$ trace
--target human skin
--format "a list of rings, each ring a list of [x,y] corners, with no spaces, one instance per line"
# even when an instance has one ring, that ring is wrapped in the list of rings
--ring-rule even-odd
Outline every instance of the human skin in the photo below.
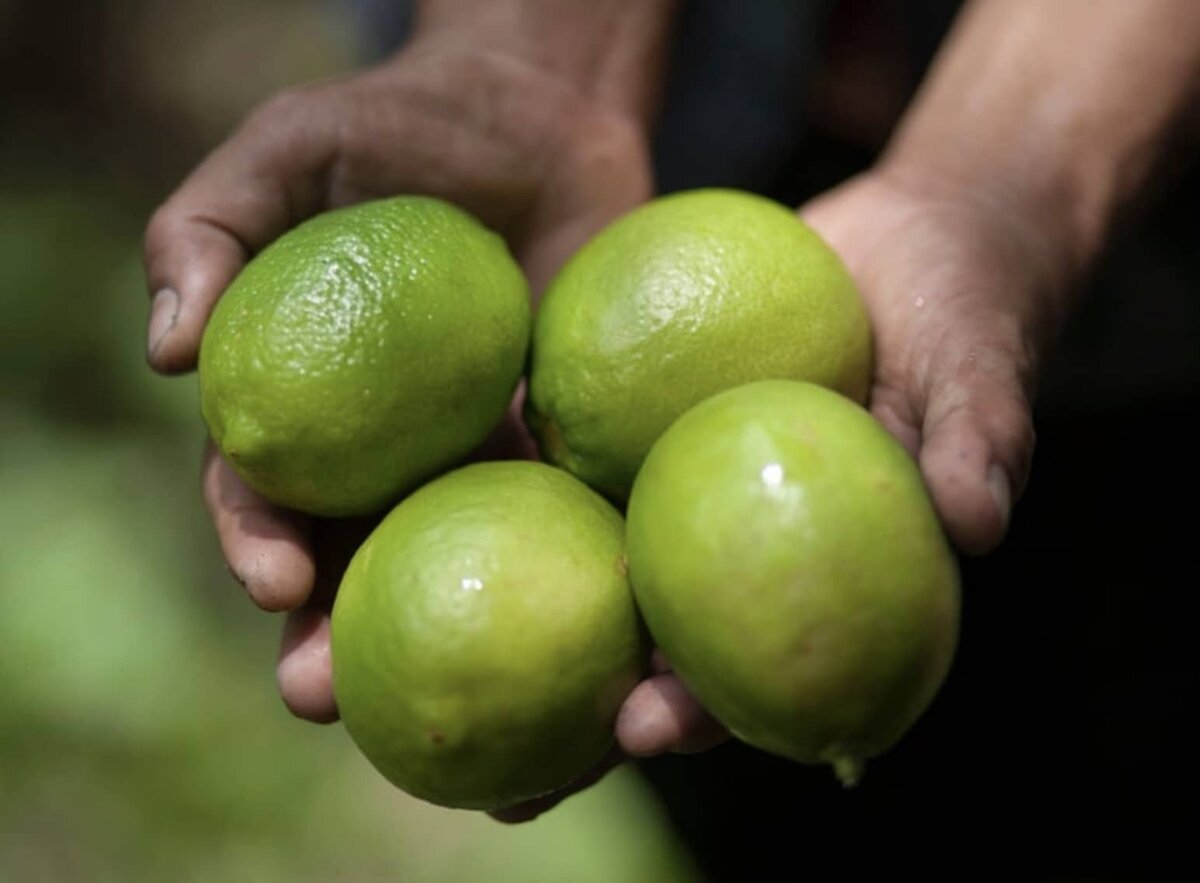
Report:
[[[1026,486],[1035,443],[1030,409],[1038,373],[1089,269],[1118,225],[1129,220],[1152,185],[1159,184],[1200,128],[1200,5],[1186,0],[1058,0],[1051,4],[979,0],[965,8],[913,103],[875,168],[802,206],[801,213],[842,255],[866,299],[875,337],[875,375],[870,410],[916,457],[946,531],[961,553],[984,554],[1003,540],[1012,505]],[[621,746],[634,757],[710,746],[723,736],[672,675],[660,674],[642,683],[627,700],[617,727]]]
[[[918,95],[875,168],[804,206],[800,213],[836,248],[856,278],[871,314],[876,346],[871,411],[915,456],[948,535],[964,554],[983,554],[999,544],[1028,475],[1034,444],[1030,407],[1039,371],[1084,277],[1113,232],[1168,167],[1181,139],[1194,138],[1200,80],[1200,5],[1189,0],[1057,0],[1053,4],[976,0],[963,11]],[[199,167],[153,217],[146,237],[146,270],[153,297],[147,359],[164,374],[190,370],[211,306],[250,255],[300,220],[328,207],[398,192],[431,193],[456,201],[505,235],[538,290],[587,236],[653,193],[647,150],[673,8],[667,0],[611,0],[574,4],[532,0],[430,0],[422,5],[413,42],[384,65],[347,79],[288,93],[267,103]],[[288,611],[278,672],[281,694],[293,713],[318,722],[337,718],[330,682],[328,611],[340,572],[368,524],[318,521],[274,507],[245,488],[209,445],[204,460],[203,489],[230,569],[263,609]],[[627,756],[703,750],[726,736],[658,658],[655,672],[627,698],[616,725],[617,741]],[[482,455],[533,456],[529,440],[512,414]],[[502,815],[511,821],[529,818],[553,804],[559,795]]]

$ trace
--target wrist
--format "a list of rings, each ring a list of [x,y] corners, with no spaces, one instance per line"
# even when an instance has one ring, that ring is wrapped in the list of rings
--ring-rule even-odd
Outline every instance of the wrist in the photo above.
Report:
[[[568,4],[551,0],[493,0],[481,3],[470,0],[424,0],[419,5],[415,40],[450,41],[474,51],[525,66],[571,91],[584,100],[647,125],[657,110],[668,41],[676,0],[593,0]]]
[[[926,268],[931,274],[947,273],[951,287],[962,282],[972,291],[975,305],[986,304],[1011,318],[1032,364],[1053,345],[1071,308],[1080,280],[1077,258],[1068,244],[1069,238],[1058,219],[1038,210],[1022,193],[990,178],[959,174],[924,158],[887,154],[867,175],[872,189],[891,208],[892,224],[914,230],[924,245],[909,258],[931,262]],[[971,268],[969,275],[956,281],[954,264]],[[930,219],[935,219],[936,239],[919,237],[930,229]],[[938,266],[943,253],[951,257],[951,266]]]
[[[1021,219],[1055,250],[1064,286],[1075,287],[1097,258],[1118,223],[1150,185],[1169,154],[1174,131],[1188,119],[1200,81],[1200,5],[1182,0],[1063,0],[1049,4],[1016,4],[999,0],[975,0],[965,8],[886,153],[884,165],[978,197]],[[1066,35],[1071,34],[1071,50],[1064,51]]]
[[[1081,201],[1077,201],[1074,182],[1049,176],[1039,180],[1003,174],[1002,165],[981,158],[977,163],[966,162],[960,154],[943,161],[930,150],[913,153],[888,150],[871,172],[892,188],[921,203],[956,207],[967,218],[981,218],[981,222],[1004,232],[1038,270],[1047,290],[1062,301],[1078,286],[1098,247],[1090,228],[1079,223]]]
[[[1105,245],[1119,201],[1120,163],[1106,163],[1094,153],[1067,148],[1029,156],[1014,152],[1004,139],[990,140],[985,133],[949,126],[943,131],[935,125],[901,130],[878,164],[881,173],[898,185],[932,198],[951,200],[970,205],[1003,219],[1014,229],[1038,243],[1048,277],[1064,299],[1081,284]]]

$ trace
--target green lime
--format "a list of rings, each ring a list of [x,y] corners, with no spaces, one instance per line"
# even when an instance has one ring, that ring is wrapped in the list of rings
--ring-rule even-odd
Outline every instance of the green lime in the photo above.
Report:
[[[788,208],[750,193],[717,189],[686,192],[656,199],[612,223],[575,254],[550,285],[535,319],[527,419],[547,458],[614,498],[623,500],[652,442],[687,408],[723,389],[759,379],[780,378],[813,381],[861,401],[868,391],[871,349],[868,319],[856,288],[837,255]]]
[[[523,369],[530,321],[527,283],[501,239],[463,211],[433,198],[406,196],[365,203],[319,215],[283,235],[248,264],[218,302],[203,337],[199,365],[203,414],[218,448],[248,485],[278,504],[315,514],[339,516],[377,511],[425,479],[452,465],[480,442],[503,415]]]
[[[414,796],[445,806],[494,810],[555,790],[590,770],[612,746],[615,714],[639,677],[644,652],[642,633],[623,558],[623,521],[612,506],[572,476],[539,462],[501,462],[470,465],[437,479],[400,503],[368,538],[352,560],[338,592],[332,622],[334,689],[341,717],[361,752],[393,783]]]
[[[635,482],[628,508],[628,561],[637,599],[651,633],[682,679],[718,720],[749,745],[806,763],[830,762],[845,782],[855,780],[864,760],[885,751],[909,729],[934,697],[951,665],[958,634],[959,588],[957,567],[914,461],[871,415],[850,400],[816,385],[789,381],[762,381],[723,392],[688,411],[655,444]]]

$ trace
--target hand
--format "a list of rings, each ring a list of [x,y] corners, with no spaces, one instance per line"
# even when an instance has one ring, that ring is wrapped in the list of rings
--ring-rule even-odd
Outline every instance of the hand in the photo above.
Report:
[[[251,255],[301,220],[324,209],[395,193],[430,193],[468,209],[505,236],[537,290],[567,256],[601,226],[651,195],[652,186],[643,127],[636,114],[604,101],[545,68],[435,29],[383,66],[354,77],[281,95],[259,109],[189,177],[152,219],[146,237],[146,272],[155,298],[149,325],[148,358],[154,369],[170,374],[193,368],[203,328],[216,300]],[[277,675],[284,701],[295,714],[316,722],[337,719],[330,682],[328,616],[333,594],[347,560],[371,526],[369,519],[344,522],[316,520],[273,506],[246,487],[210,444],[204,458],[203,489],[229,568],[262,609],[288,612]],[[532,456],[532,445],[512,411],[479,456]]]
[[[875,344],[874,382],[868,403],[874,415],[902,442],[919,464],[941,521],[957,549],[968,554],[984,554],[999,544],[1005,534],[1012,505],[1024,489],[1035,444],[1030,405],[1041,357],[1061,322],[1065,273],[1056,242],[1042,235],[1037,224],[999,200],[887,167],[851,182],[813,201],[800,212],[844,258],[861,289],[871,318]]]
[[[1039,237],[1037,226],[1000,202],[888,168],[867,174],[816,199],[800,211],[844,259],[860,287],[870,315],[875,345],[874,379],[869,409],[917,460],[946,532],[960,551],[977,555],[993,548],[1003,539],[1012,505],[1025,486],[1035,441],[1029,406],[1041,354],[1057,326],[1063,276],[1053,242]],[[638,686],[626,702],[617,729],[619,745],[634,757],[700,749],[720,742],[720,728],[672,673],[661,673]]]
[[[1011,500],[1023,485],[1032,446],[1028,395],[1037,343],[1050,320],[1039,296],[1049,281],[1040,278],[1036,241],[996,208],[963,195],[927,192],[876,172],[828,194],[803,211],[845,259],[863,289],[876,335],[876,381],[870,407],[919,460],[949,535],[966,551],[985,551],[1002,537]],[[307,720],[330,721],[337,717],[330,681],[328,613],[344,565],[373,524],[316,521],[273,507],[246,488],[210,446],[205,459],[205,495],[231,569],[265,610],[289,610],[278,671],[281,692],[288,707]],[[303,106],[305,101],[331,114],[356,94],[365,102],[395,101],[406,81],[404,55],[390,68],[270,104],[208,161],[161,211],[150,228],[148,251],[151,276],[184,289],[201,306],[181,311],[171,335],[151,355],[166,370],[191,365],[203,319],[248,250],[230,236],[238,221],[217,210],[240,203],[227,196],[258,150],[264,166],[288,169],[286,146],[313,140],[285,135],[288,125],[342,131]],[[643,144],[627,130],[595,167],[571,156],[562,186],[583,212],[566,213],[564,226],[545,224],[530,230],[512,222],[543,198],[538,181],[513,185],[512,165],[474,162],[459,176],[442,172],[445,190],[436,190],[486,216],[507,235],[533,276],[542,280],[593,230],[649,194]],[[727,736],[670,671],[666,659],[656,658],[656,674],[638,686],[624,705],[617,726],[618,743],[627,755],[704,750]],[[345,171],[325,171],[316,209],[382,193],[421,189],[429,157],[374,156],[370,144],[397,142],[369,127]],[[532,447],[513,411],[484,456],[532,456]],[[589,199],[613,168],[629,173],[623,199]],[[564,792],[498,815],[507,820],[531,818],[564,797]],[[315,185],[278,178],[259,190],[279,194]],[[275,227],[255,238],[236,233],[255,249],[278,233]],[[284,211],[277,222],[285,226],[297,219]],[[339,191],[347,181],[360,181],[355,189]]]
[[[865,299],[873,327],[876,359],[869,408],[915,457],[947,534],[961,552],[978,555],[995,547],[1005,534],[1012,505],[1024,489],[1035,444],[1029,405],[1042,359],[1070,307],[1071,294],[1114,231],[1166,169],[1194,114],[1200,66],[1200,5],[1179,0],[1149,0],[1135,5],[1114,0],[1065,0],[1052,4],[1014,4],[996,0],[976,0],[966,6],[876,169],[816,199],[800,212],[844,258]],[[647,756],[713,739],[712,722],[671,674],[636,687],[618,721],[618,741],[629,754]],[[1072,50],[1064,53],[1060,33],[1077,34]]]
[[[915,457],[947,534],[961,553],[982,554],[997,546],[1006,532],[1011,508],[1026,486],[1034,444],[1030,405],[1042,360],[1071,306],[1073,290],[1100,253],[1118,221],[1128,216],[1169,163],[1178,132],[1192,119],[1200,73],[1200,11],[1194,3],[1158,0],[1132,5],[1113,0],[1020,6],[993,0],[969,4],[877,168],[802,207],[801,213],[844,258],[864,297],[873,327],[876,359],[869,408]],[[665,670],[639,685],[627,699],[617,724],[618,744],[631,756],[698,750],[721,741],[720,728],[671,672]],[[1079,50],[1063,54],[1057,33],[1080,32]]]

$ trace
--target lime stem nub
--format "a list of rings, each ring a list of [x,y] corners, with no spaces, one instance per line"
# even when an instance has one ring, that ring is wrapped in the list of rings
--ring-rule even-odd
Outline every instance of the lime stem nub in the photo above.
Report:
[[[829,756],[828,760],[841,784],[846,788],[851,788],[857,785],[863,774],[866,765],[863,760],[851,754],[837,753]]]

